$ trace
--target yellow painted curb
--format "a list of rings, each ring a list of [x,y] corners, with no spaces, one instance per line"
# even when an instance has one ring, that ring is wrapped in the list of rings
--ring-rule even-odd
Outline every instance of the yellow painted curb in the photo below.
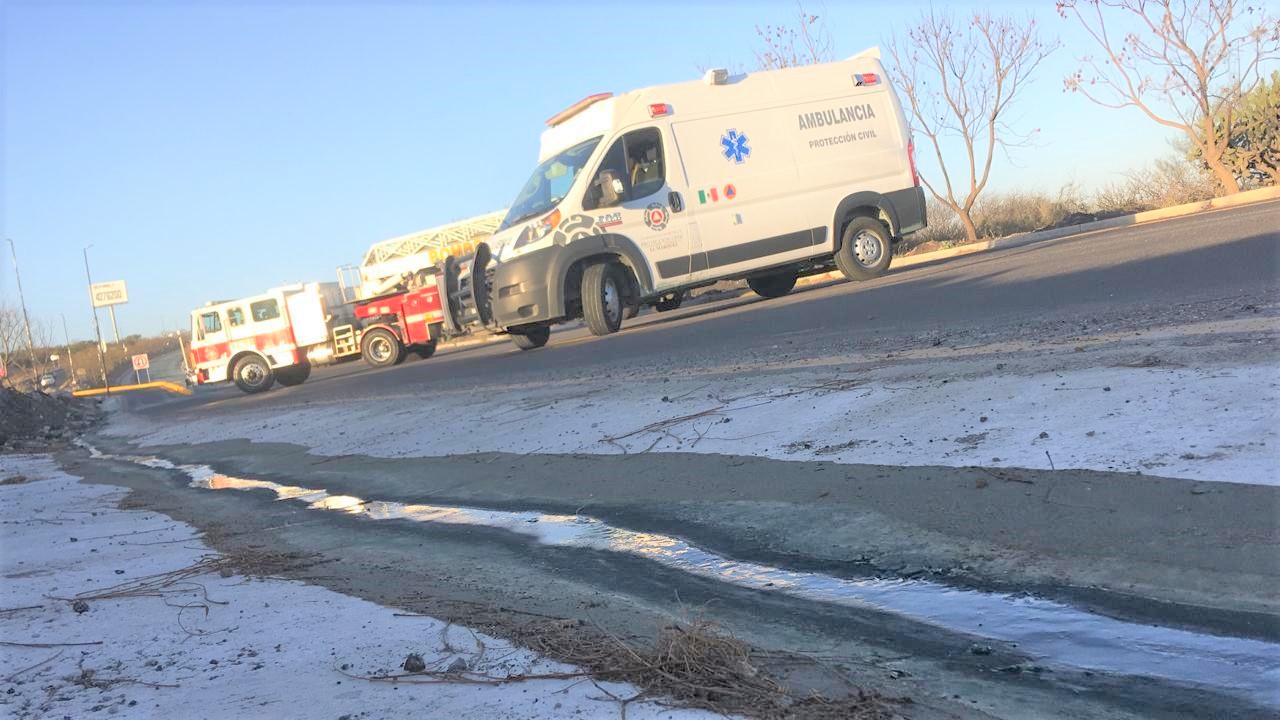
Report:
[[[83,397],[107,394],[111,392],[120,392],[150,389],[161,389],[171,393],[182,395],[192,395],[192,391],[186,387],[170,381],[152,381],[154,382],[113,386],[109,388],[96,388],[73,391],[71,394],[76,397]]]

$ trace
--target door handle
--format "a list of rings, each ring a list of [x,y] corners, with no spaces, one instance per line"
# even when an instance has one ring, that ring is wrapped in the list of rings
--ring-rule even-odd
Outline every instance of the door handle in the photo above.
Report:
[[[669,192],[668,201],[673,213],[679,213],[684,209],[682,197],[678,192],[673,190]]]

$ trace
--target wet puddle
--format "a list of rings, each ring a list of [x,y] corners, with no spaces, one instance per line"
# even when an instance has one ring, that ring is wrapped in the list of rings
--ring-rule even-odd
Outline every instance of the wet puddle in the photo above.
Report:
[[[1044,666],[1063,665],[1092,671],[1159,678],[1183,685],[1226,692],[1269,707],[1280,707],[1280,644],[1133,623],[1097,615],[1049,600],[959,589],[928,581],[892,579],[850,579],[785,569],[725,558],[674,537],[617,528],[591,516],[502,511],[463,507],[376,501],[314,489],[219,474],[206,465],[181,465],[157,457],[109,455],[83,443],[95,458],[129,461],[149,467],[182,471],[194,487],[213,490],[269,490],[280,500],[306,503],[309,509],[357,515],[372,520],[398,520],[495,528],[529,537],[542,544],[624,553],[642,557],[676,570],[754,590],[779,593],[822,603],[877,610],[980,638],[1009,643]]]

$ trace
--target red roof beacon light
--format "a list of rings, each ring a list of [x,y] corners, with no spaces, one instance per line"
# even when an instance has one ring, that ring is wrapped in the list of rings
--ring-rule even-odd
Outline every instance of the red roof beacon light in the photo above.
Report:
[[[879,76],[874,73],[864,73],[860,74],[854,74],[853,78],[856,86],[874,85],[879,83]]]
[[[671,115],[673,111],[671,105],[664,103],[649,104],[649,110],[651,118],[663,117]]]

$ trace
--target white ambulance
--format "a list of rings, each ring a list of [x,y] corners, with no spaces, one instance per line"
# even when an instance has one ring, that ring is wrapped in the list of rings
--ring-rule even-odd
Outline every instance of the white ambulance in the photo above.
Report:
[[[617,331],[625,314],[643,304],[670,307],[688,289],[727,279],[745,278],[755,292],[768,298],[787,294],[800,276],[839,268],[850,280],[872,279],[888,270],[895,240],[926,225],[924,197],[915,168],[911,138],[898,97],[888,83],[876,48],[844,61],[738,75],[712,69],[699,81],[651,87],[619,95],[592,95],[546,121],[537,167],[511,206],[498,231],[478,253],[477,281],[485,283],[488,323],[510,333],[522,349],[545,344],[550,325],[580,316],[597,336]]]

